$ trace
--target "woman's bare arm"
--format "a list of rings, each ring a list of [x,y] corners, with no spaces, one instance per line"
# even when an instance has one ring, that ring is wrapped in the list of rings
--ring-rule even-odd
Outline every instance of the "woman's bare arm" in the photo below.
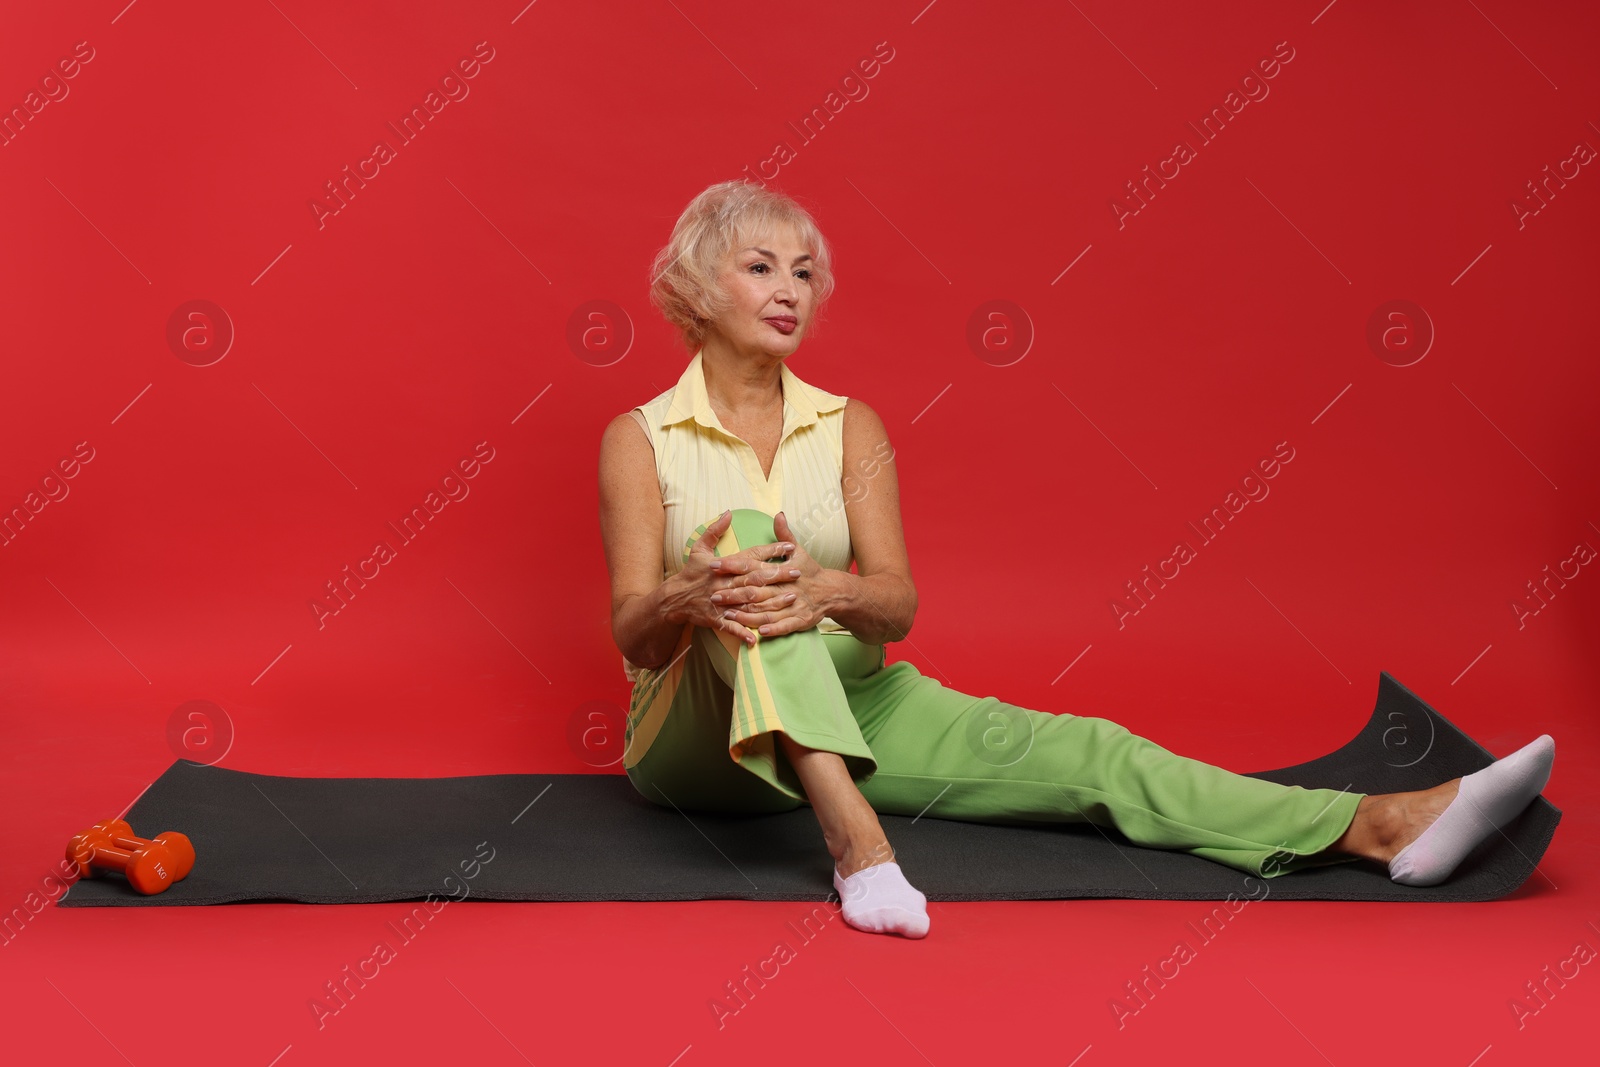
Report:
[[[854,397],[846,403],[843,427],[843,493],[857,572],[824,570],[831,593],[824,600],[825,614],[844,626],[863,643],[883,643],[905,638],[912,626],[917,606],[917,594],[911,574],[900,511],[894,452],[882,420],[872,408]]]
[[[683,623],[667,616],[667,584],[661,577],[664,567],[662,553],[665,519],[652,446],[647,434],[628,413],[610,421],[601,441],[599,479],[600,523],[612,588],[612,629],[614,641],[627,659],[636,666],[655,669],[668,662],[682,634]]]

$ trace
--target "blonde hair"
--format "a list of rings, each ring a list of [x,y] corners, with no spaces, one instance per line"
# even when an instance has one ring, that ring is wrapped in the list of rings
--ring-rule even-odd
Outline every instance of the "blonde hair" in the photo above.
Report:
[[[693,198],[679,218],[666,245],[656,254],[651,269],[649,300],[680,333],[681,340],[691,354],[700,349],[715,319],[732,307],[732,298],[722,287],[719,275],[727,257],[747,240],[784,224],[794,229],[804,250],[813,257],[809,264],[814,304],[810,334],[814,329],[823,306],[835,287],[830,250],[812,216],[792,198],[744,178],[712,185]]]

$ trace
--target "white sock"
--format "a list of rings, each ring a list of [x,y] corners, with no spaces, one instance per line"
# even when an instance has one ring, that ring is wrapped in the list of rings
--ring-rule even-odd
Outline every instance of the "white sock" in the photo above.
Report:
[[[1541,792],[1550,776],[1554,752],[1554,740],[1546,733],[1517,751],[1462,779],[1458,794],[1440,816],[1422,834],[1393,857],[1388,865],[1392,881],[1415,886],[1432,886],[1444,881],[1477,845],[1524,810]]]
[[[835,867],[833,881],[841,899],[843,916],[850,926],[870,933],[899,933],[910,938],[923,938],[931,926],[926,911],[926,896],[910,885],[897,863],[891,861],[865,868],[843,879]]]

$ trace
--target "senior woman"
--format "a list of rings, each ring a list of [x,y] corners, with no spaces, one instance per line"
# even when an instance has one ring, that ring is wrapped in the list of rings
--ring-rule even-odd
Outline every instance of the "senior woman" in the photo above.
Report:
[[[856,929],[921,938],[929,929],[925,896],[909,884],[876,816],[885,812],[1004,824],[1062,820],[1110,826],[1145,847],[1183,850],[1267,878],[1314,865],[1364,859],[1383,863],[1397,883],[1428,886],[1445,880],[1473,847],[1524,809],[1546,784],[1554,756],[1548,734],[1472,775],[1417,792],[1375,795],[1273,784],[1179,756],[1107,719],[1037,711],[949,689],[905,661],[887,665],[886,644],[909,634],[918,603],[902,529],[893,449],[881,418],[864,402],[809,385],[789,365],[834,286],[829,249],[811,216],[793,200],[750,181],[715,184],[691,200],[653,266],[650,295],[694,355],[674,387],[609,423],[600,446],[600,520],[612,587],[613,634],[633,689],[625,736],[624,770],[645,798],[680,809],[769,814],[811,805],[832,859],[844,919]]]

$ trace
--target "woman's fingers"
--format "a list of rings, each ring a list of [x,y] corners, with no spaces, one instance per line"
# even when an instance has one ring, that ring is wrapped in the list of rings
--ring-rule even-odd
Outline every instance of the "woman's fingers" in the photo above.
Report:
[[[735,607],[748,604],[757,599],[765,596],[765,586],[757,585],[731,585],[712,594],[710,598],[712,604],[721,608]]]
[[[744,575],[744,584],[758,586],[777,583],[799,577],[800,571],[785,564],[769,565],[763,564]]]
[[[703,534],[695,541],[690,550],[690,555],[702,554],[710,556],[714,556],[716,546],[720,541],[731,521],[731,510],[728,510],[710,523]]]
[[[804,572],[788,559],[798,550],[792,538],[754,546],[726,556],[717,556],[715,551],[731,525],[731,510],[726,510],[709,524],[690,549],[691,558],[705,561],[703,570],[697,572],[696,581],[711,590],[707,615],[698,625],[710,625],[752,645],[757,637],[756,628],[765,624],[782,609],[793,603],[795,595],[776,592],[771,588],[801,577]],[[730,610],[736,618],[725,617]]]
[[[752,566],[756,566],[773,559],[786,557],[795,551],[795,545],[791,542],[776,542],[772,544],[753,546],[725,557],[718,557],[712,567],[724,573],[736,572],[740,573]]]
[[[722,618],[717,621],[718,629],[728,633],[747,644],[753,644],[756,638],[755,633],[748,627],[734,620]]]
[[[800,576],[797,568],[779,567],[765,567],[735,577],[727,586],[717,590],[710,598],[713,604],[723,606],[745,604],[772,596],[771,587],[796,580]]]
[[[751,561],[740,561],[743,568],[735,572],[731,587],[737,588],[751,585],[760,586],[791,580],[800,576],[800,570],[786,563],[776,564],[755,563]]]
[[[770,628],[760,636],[776,636],[799,627],[798,621],[791,622],[795,617],[780,614],[795,602],[795,594],[784,594],[766,600],[749,608],[742,609],[732,608],[726,610],[724,614],[725,619],[745,629],[745,633],[766,626]]]
[[[743,574],[763,567],[784,566],[788,561],[772,563],[761,557],[741,552],[730,556],[715,558],[716,569],[725,574]]]
[[[757,638],[770,638],[803,630],[815,624],[816,620],[807,621],[807,616],[789,612],[796,605],[797,593],[774,595],[750,607],[725,609],[723,618],[719,625],[731,624],[738,637],[753,644]]]
[[[795,601],[796,593],[786,593],[766,595],[752,600],[720,605],[724,610],[724,615],[731,610],[740,622],[755,624],[769,621],[765,616],[766,612],[780,610],[787,607]]]
[[[750,625],[755,626],[760,638],[770,638],[798,631],[804,627],[804,622],[797,616],[789,615],[778,618],[774,621],[768,621],[764,618],[760,621],[753,621]]]
[[[748,551],[757,559],[766,560],[781,556],[785,557],[794,551],[795,546],[792,542],[782,541],[766,545],[756,546]]]

